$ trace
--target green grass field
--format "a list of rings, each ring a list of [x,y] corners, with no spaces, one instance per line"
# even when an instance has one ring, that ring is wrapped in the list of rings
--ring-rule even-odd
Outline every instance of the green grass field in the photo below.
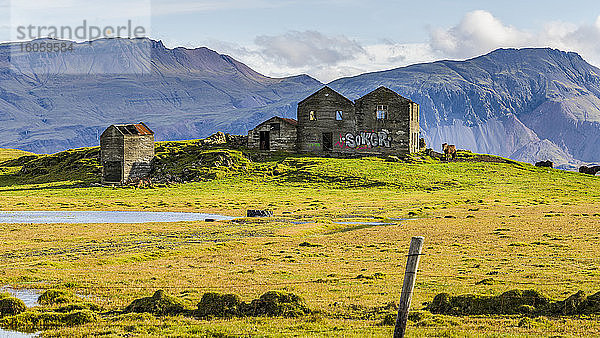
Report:
[[[399,300],[409,241],[415,235],[426,237],[412,307],[419,310],[438,293],[491,295],[514,289],[534,289],[559,300],[581,289],[589,294],[600,291],[600,233],[600,178],[509,161],[496,163],[471,161],[476,155],[462,153],[458,162],[446,163],[420,155],[399,163],[378,158],[332,159],[277,155],[268,159],[249,161],[236,150],[195,148],[193,142],[175,143],[163,143],[156,153],[170,173],[182,173],[188,166],[200,163],[188,177],[189,183],[162,185],[148,189],[90,186],[97,178],[92,148],[61,156],[74,165],[67,169],[55,156],[37,158],[38,164],[24,164],[7,155],[0,171],[0,210],[122,210],[210,212],[242,217],[247,209],[270,209],[276,216],[268,219],[239,219],[228,222],[192,222],[132,224],[0,224],[0,279],[3,284],[21,288],[61,288],[88,296],[106,310],[120,310],[136,298],[148,296],[159,288],[183,300],[187,307],[193,310],[205,291],[236,293],[247,301],[269,290],[283,290],[302,296],[315,314],[289,319],[261,317],[203,320],[187,317],[101,314],[96,322],[44,331],[49,335],[87,336],[106,335],[234,336],[246,334],[260,336],[390,336],[394,327],[380,324],[387,313],[394,312],[388,304]],[[538,317],[525,321],[521,315],[456,317],[437,315],[409,322],[409,336],[567,336],[600,335],[600,321],[596,315],[580,316]],[[334,222],[374,221],[391,224],[375,226]],[[19,174],[23,165],[34,171]]]

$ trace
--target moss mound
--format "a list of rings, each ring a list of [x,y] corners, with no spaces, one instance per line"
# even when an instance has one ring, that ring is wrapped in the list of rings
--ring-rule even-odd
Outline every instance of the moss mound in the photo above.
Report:
[[[27,310],[25,303],[21,300],[17,298],[8,296],[10,297],[4,297],[0,298],[0,317],[15,315],[23,312]]]
[[[246,171],[251,162],[244,157],[241,151],[228,149],[212,149],[204,144],[202,139],[197,141],[165,142],[160,143],[156,148],[156,155],[152,163],[151,179],[155,182],[178,182],[201,181],[227,177]]]
[[[427,310],[432,313],[454,315],[479,315],[502,314],[545,315],[568,315],[591,314],[600,314],[600,292],[587,297],[583,291],[578,292],[561,301],[556,301],[546,297],[540,293],[534,290],[511,290],[496,296],[462,295],[456,296],[452,296],[446,293],[436,295],[431,303],[427,306]]]
[[[68,305],[61,306],[55,309],[54,311],[58,312],[65,313],[71,312],[79,310],[88,310],[92,311],[97,312],[101,310],[101,307],[94,303],[88,302],[77,302],[79,303],[66,304]]]
[[[52,305],[73,303],[81,301],[81,298],[75,295],[69,291],[63,290],[51,289],[46,291],[38,297],[38,303],[42,305]]]
[[[383,318],[377,325],[382,326],[394,326],[396,321],[397,315],[398,314],[392,313],[387,313]]]
[[[27,311],[14,316],[4,317],[0,322],[0,326],[7,328],[26,332],[29,331],[40,330],[64,326],[73,326],[80,325],[97,321],[97,314],[88,310],[80,310],[67,313]]]
[[[311,313],[303,298],[292,293],[281,292],[277,291],[270,291],[260,296],[260,299],[253,300],[250,304],[249,313],[254,316],[264,316],[297,317]]]
[[[225,318],[251,316],[290,317],[298,317],[312,313],[302,298],[292,293],[276,291],[270,291],[253,300],[249,303],[243,302],[240,297],[234,294],[205,293],[199,303],[195,314],[204,318],[218,317]]]
[[[474,315],[497,314],[506,314],[535,313],[537,308],[544,308],[549,304],[550,300],[535,290],[512,290],[503,293],[497,296],[487,296],[469,295],[451,296],[445,293],[436,295],[432,302],[428,305],[427,310],[433,313],[457,315]]]
[[[241,299],[240,297],[234,294],[221,294],[213,292],[203,294],[201,301],[198,303],[198,307],[196,314],[200,317],[204,317],[208,318],[213,317],[223,317],[227,318],[244,316],[247,306]]]
[[[143,313],[145,312],[160,316],[169,315],[176,315],[186,311],[182,302],[178,299],[172,296],[167,295],[163,290],[157,290],[152,297],[146,297],[134,300],[132,303],[125,308],[124,312],[129,313]]]
[[[551,307],[550,306],[551,313],[561,315],[579,315],[600,314],[600,292],[599,292],[587,297],[583,291],[580,291],[568,297],[564,300],[553,303]]]
[[[99,161],[100,150],[97,146],[92,148],[82,148],[69,150],[50,155],[41,155],[25,156],[11,161],[5,162],[5,166],[22,166],[17,175],[23,180],[32,183],[41,183],[72,180],[87,183],[100,182],[101,168]]]

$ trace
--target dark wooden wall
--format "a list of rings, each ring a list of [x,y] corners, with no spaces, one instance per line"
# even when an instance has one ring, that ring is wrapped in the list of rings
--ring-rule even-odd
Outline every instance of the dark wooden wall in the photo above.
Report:
[[[371,142],[370,146],[361,142],[362,146],[367,148],[362,149],[361,152],[372,153],[393,153],[404,154],[415,152],[418,145],[418,134],[415,143],[415,138],[412,119],[414,119],[413,109],[415,104],[392,91],[386,88],[380,87],[374,91],[356,100],[356,110],[358,124],[361,128],[356,132],[364,132],[366,133],[370,131],[386,133],[388,142],[381,142],[381,137],[375,142]],[[387,113],[385,119],[377,119],[376,111],[378,105],[383,105],[387,106]]]
[[[270,131],[270,151],[281,151],[296,152],[296,145],[297,131],[295,126],[277,117],[273,117],[257,126],[257,127],[249,131],[248,136],[248,148],[260,149],[260,131]],[[279,131],[275,128],[274,124],[279,124]]]
[[[353,103],[327,86],[298,104],[298,148],[300,152],[316,153],[322,155],[328,154],[344,156],[358,154],[405,154],[418,151],[419,127],[418,104],[411,101],[384,87],[379,88],[357,100]],[[333,132],[333,147],[331,151],[323,150],[322,135],[326,132]],[[377,119],[377,108],[380,104],[387,107],[386,119]],[[344,121],[335,121],[335,113],[338,109],[344,112]],[[310,121],[310,111],[314,111],[317,117],[316,121]]]
[[[297,140],[299,152],[323,153],[323,133],[330,132],[333,134],[333,148],[332,152],[340,152],[344,150],[341,145],[336,144],[345,133],[349,131],[354,131],[356,127],[356,120],[353,102],[327,87],[325,87],[298,104],[298,136]],[[343,117],[342,121],[336,121],[335,116],[337,110],[342,110]],[[310,121],[310,111],[314,111],[316,116],[316,120]]]
[[[100,140],[101,157],[102,171],[102,182],[116,183],[124,181],[128,179],[145,177],[150,173],[151,167],[151,162],[154,156],[154,135],[123,135],[115,126],[111,126],[102,133]]]

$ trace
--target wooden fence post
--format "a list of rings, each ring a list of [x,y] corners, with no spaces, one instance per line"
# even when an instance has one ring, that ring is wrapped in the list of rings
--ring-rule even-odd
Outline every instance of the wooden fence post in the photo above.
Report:
[[[412,296],[413,290],[415,283],[419,260],[424,241],[424,237],[413,237],[411,240],[408,256],[401,296],[394,331],[394,338],[403,338],[405,334]]]

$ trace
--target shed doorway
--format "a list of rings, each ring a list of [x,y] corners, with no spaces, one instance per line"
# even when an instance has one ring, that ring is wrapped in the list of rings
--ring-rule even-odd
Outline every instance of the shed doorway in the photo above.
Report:
[[[103,165],[104,174],[103,176],[105,182],[121,182],[122,178],[123,164],[121,161],[105,161]]]
[[[260,131],[260,150],[270,150],[270,132],[268,131]]]
[[[333,147],[333,136],[332,132],[327,132],[322,134],[323,140],[323,150],[326,151],[332,151]]]

